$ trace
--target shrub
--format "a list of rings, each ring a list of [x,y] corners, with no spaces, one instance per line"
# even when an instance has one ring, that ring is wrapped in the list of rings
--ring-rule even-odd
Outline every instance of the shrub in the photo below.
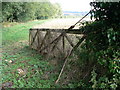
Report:
[[[114,89],[119,88],[120,84],[120,80],[119,82],[120,76],[120,47],[119,49],[120,43],[120,16],[120,2],[91,2],[91,6],[95,7],[94,8],[91,13],[91,18],[95,18],[95,20],[93,23],[87,24],[82,28],[84,28],[84,32],[86,32],[87,36],[85,43],[82,45],[79,57],[79,60],[82,60],[84,64],[83,66],[86,67],[86,65],[91,64],[88,68],[92,68],[93,70],[91,73],[91,82],[90,84],[92,88],[112,88]],[[84,54],[86,55],[83,55]]]

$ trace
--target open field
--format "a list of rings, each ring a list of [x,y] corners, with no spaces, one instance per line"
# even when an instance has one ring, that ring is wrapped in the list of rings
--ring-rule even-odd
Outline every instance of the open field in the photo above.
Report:
[[[67,29],[72,25],[73,25],[81,19],[82,18],[64,18],[66,19],[62,18],[64,19],[54,19],[48,22],[38,25],[37,25],[32,28],[44,28],[57,29]],[[81,21],[90,21],[90,19],[88,18],[86,18]],[[75,28],[77,28],[75,29],[79,28],[79,24],[77,24]]]

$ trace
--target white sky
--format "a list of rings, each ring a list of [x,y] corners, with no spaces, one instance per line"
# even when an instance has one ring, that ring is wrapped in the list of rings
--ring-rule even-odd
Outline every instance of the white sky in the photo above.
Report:
[[[49,0],[53,3],[58,2],[60,4],[63,11],[89,11],[91,9],[90,4],[89,6],[90,1],[93,1],[91,0]]]

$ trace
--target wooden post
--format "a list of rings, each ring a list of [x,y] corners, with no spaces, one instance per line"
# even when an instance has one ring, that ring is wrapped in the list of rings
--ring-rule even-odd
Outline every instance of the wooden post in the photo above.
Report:
[[[48,31],[46,31],[46,33],[39,47],[38,51],[40,51],[41,50],[43,45],[44,45],[45,40],[48,36]]]
[[[39,49],[40,41],[40,37],[39,30],[37,36],[37,40],[38,46],[37,44],[37,49]]]
[[[65,36],[64,34],[62,38],[63,50],[63,54],[65,54]]]
[[[49,47],[47,49],[47,56],[49,57],[51,53],[50,52],[50,47],[51,35],[50,30],[47,31],[48,35],[47,40],[47,44]]]
[[[37,33],[36,31],[34,38],[33,36],[33,41],[31,42],[31,46],[33,44],[37,36],[38,31],[37,29]]]

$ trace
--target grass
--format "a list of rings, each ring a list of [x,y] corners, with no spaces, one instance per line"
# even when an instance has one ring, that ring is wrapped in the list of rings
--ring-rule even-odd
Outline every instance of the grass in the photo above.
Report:
[[[8,27],[3,28],[2,34],[3,38],[2,42],[3,46],[2,57],[3,55],[2,60],[3,67],[2,72],[2,79],[3,87],[22,88],[46,88],[55,87],[53,80],[54,82],[56,78],[52,75],[48,74],[50,71],[54,69],[55,68],[46,61],[48,60],[44,60],[44,59],[41,55],[36,53],[36,51],[32,50],[28,47],[28,40],[29,28],[37,24],[40,24],[45,22],[45,20],[43,21],[33,21],[25,23],[15,25]]]
[[[33,27],[35,25],[40,24],[45,22],[45,20],[42,20],[38,21],[33,21],[25,23],[23,23],[11,26],[12,27],[6,27],[2,29],[2,36],[3,36],[2,40],[2,44],[5,45],[7,44],[8,45],[15,42],[22,40],[28,40],[29,29]]]
[[[2,84],[4,88],[42,88],[72,88],[74,87],[74,83],[72,82],[68,84],[55,84],[55,80],[57,79],[61,66],[59,65],[56,66],[51,63],[51,60],[48,60],[46,59],[35,51],[35,50],[30,49],[28,45],[28,40],[29,28],[30,28],[35,25],[43,23],[47,21],[45,20],[41,21],[31,21],[26,23],[18,24],[13,25],[8,27],[4,27],[2,31],[2,43],[3,47],[2,54],[2,66],[3,64],[2,73]],[[65,81],[64,77],[68,75],[63,75],[61,81],[64,82],[62,81],[66,82]],[[69,71],[71,72],[70,69]]]

